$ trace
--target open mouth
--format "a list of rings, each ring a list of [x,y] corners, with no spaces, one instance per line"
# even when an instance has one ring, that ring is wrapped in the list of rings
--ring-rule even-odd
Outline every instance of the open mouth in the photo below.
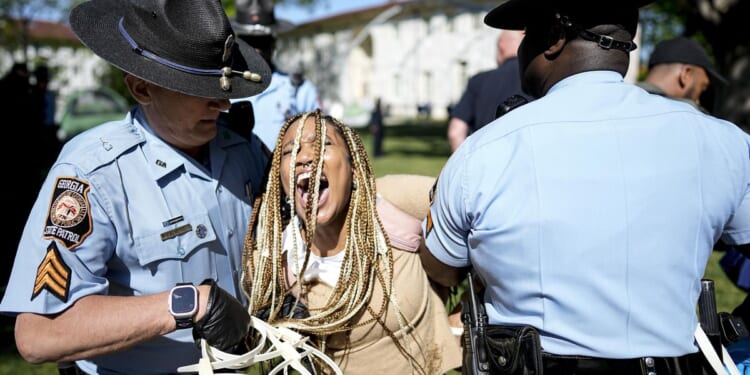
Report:
[[[306,207],[309,194],[312,190],[313,186],[311,183],[311,172],[307,171],[297,175],[296,184],[296,189],[298,198],[303,207]],[[325,198],[327,198],[329,183],[325,174],[321,174],[320,185],[318,200],[318,205],[321,205]]]

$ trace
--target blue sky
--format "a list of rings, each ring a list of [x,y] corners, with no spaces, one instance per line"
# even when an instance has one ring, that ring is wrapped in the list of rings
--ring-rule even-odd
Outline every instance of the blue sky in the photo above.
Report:
[[[277,5],[275,11],[276,17],[288,20],[296,24],[302,23],[327,16],[340,13],[369,7],[382,4],[387,2],[387,0],[319,0],[315,6],[311,7],[304,7],[285,5]]]

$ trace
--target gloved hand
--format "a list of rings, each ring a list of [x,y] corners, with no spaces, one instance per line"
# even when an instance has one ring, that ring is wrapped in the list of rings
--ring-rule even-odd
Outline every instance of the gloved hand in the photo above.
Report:
[[[287,294],[283,299],[282,306],[276,317],[283,318],[290,317],[296,319],[302,319],[310,317],[309,311],[306,305],[291,294]],[[270,316],[270,306],[257,311],[254,315],[258,318],[264,321],[268,321]]]
[[[193,336],[197,343],[203,338],[212,346],[227,353],[240,354],[247,352],[248,350],[245,340],[251,324],[251,317],[241,302],[217,285],[215,281],[208,279],[200,285],[211,285],[205,315],[193,325]]]

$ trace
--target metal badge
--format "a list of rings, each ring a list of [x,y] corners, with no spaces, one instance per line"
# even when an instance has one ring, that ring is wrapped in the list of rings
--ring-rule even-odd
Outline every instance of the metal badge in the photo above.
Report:
[[[202,239],[206,237],[207,235],[207,227],[204,225],[203,224],[199,224],[196,228],[196,230],[195,231],[197,236]]]
[[[232,50],[234,43],[234,35],[230,34],[225,42],[223,55],[222,57],[222,61],[224,62],[228,61],[231,56]]]

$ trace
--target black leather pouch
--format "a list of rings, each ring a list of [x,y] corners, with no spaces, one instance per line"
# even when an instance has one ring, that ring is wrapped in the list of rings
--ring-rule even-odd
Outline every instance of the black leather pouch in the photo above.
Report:
[[[486,345],[491,374],[508,375],[541,375],[543,370],[542,361],[542,351],[538,331],[532,326],[512,326],[488,325],[486,331]]]

